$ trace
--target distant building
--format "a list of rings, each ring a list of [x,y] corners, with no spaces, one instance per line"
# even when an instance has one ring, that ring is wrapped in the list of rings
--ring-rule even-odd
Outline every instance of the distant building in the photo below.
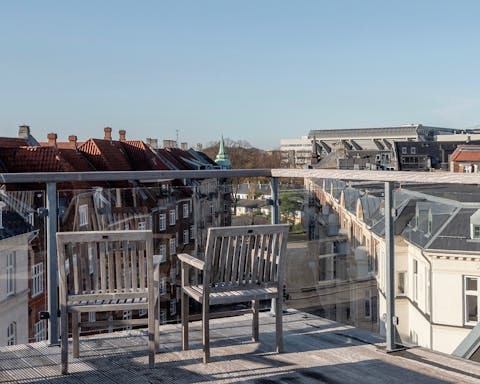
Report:
[[[450,168],[451,172],[464,173],[478,173],[480,168],[480,145],[459,145],[455,150],[450,157]]]
[[[312,152],[312,140],[305,136],[299,139],[280,139],[281,163],[281,168],[303,168],[311,164]]]

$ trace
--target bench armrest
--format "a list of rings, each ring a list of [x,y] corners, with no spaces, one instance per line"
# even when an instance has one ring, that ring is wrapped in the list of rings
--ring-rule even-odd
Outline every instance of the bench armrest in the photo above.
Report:
[[[204,261],[201,260],[188,254],[182,253],[178,254],[177,255],[178,259],[182,262],[194,267],[200,270],[203,270],[204,266]]]

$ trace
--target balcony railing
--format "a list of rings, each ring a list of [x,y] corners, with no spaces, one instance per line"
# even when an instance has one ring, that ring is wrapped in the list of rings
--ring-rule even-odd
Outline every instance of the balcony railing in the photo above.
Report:
[[[475,189],[480,183],[480,175],[472,174],[325,170],[256,169],[248,170],[161,171],[12,174],[0,174],[5,190],[0,196],[3,228],[9,229],[15,218],[28,224],[25,248],[17,249],[15,264],[10,261],[12,252],[5,251],[5,270],[18,275],[14,286],[5,285],[6,299],[28,292],[28,300],[34,304],[48,291],[48,307],[43,310],[42,317],[49,317],[47,333],[39,321],[27,319],[40,340],[46,333],[51,344],[58,344],[57,276],[55,234],[58,230],[99,229],[151,229],[155,232],[156,252],[165,256],[164,268],[175,267],[177,250],[201,254],[208,226],[222,226],[237,222],[256,223],[262,220],[274,223],[290,222],[291,228],[285,297],[286,306],[310,311],[330,319],[370,330],[385,337],[387,350],[393,351],[400,345],[419,345],[450,354],[466,343],[478,321],[480,298],[480,240],[480,216],[479,196]],[[233,191],[238,178],[265,177],[271,179],[270,216],[259,210],[244,217],[231,217],[231,211],[224,208],[232,203],[224,193],[206,194],[198,193],[198,183],[174,184],[172,180],[215,181],[215,189]],[[176,282],[170,282],[170,271],[165,269],[164,308],[173,305],[165,300],[178,297]],[[13,249],[11,233],[3,235],[4,250]],[[302,189],[290,187],[291,180],[301,180]],[[91,188],[74,188],[79,182],[92,184]],[[40,268],[42,251],[46,258],[46,269]],[[212,201],[222,209],[210,214]],[[175,308],[169,318],[174,321],[179,311]],[[25,322],[17,321],[17,335]],[[182,211],[186,201],[190,202],[189,210]],[[169,183],[169,189],[161,188],[163,183]],[[183,205],[174,206],[179,199]]]

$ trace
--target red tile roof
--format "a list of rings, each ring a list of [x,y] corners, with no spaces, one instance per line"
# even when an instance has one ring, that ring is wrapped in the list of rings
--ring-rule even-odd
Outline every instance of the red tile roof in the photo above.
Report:
[[[170,169],[143,141],[123,141],[121,143],[124,149],[127,154],[130,161],[131,166],[136,170],[166,170]]]
[[[0,148],[15,148],[28,145],[26,139],[22,138],[16,138],[0,137]]]
[[[130,171],[134,170],[131,166],[126,152],[119,141],[98,139],[89,139],[78,148],[87,158],[97,171]]]
[[[480,146],[476,145],[459,145],[452,154],[450,158],[451,161],[462,162],[480,162]]]

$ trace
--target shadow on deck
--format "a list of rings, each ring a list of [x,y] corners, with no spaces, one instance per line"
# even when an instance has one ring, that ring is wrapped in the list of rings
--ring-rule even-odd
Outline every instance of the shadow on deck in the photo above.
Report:
[[[260,315],[260,343],[255,343],[250,340],[251,323],[249,315],[213,320],[211,324],[212,360],[207,366],[202,363],[200,323],[192,323],[190,335],[191,351],[181,351],[181,336],[179,324],[161,326],[161,351],[156,356],[156,369],[148,369],[146,332],[140,330],[126,331],[81,338],[81,359],[70,358],[69,376],[60,376],[60,347],[47,347],[45,342],[0,348],[0,382],[89,383],[245,383],[267,384],[272,383],[350,383],[354,384],[401,383],[478,383],[480,379],[480,365],[420,348],[388,354],[382,351],[383,341],[369,332],[349,327],[302,312],[292,311],[284,315],[284,333],[285,353],[279,354],[274,353],[275,343],[274,320],[267,312]]]

